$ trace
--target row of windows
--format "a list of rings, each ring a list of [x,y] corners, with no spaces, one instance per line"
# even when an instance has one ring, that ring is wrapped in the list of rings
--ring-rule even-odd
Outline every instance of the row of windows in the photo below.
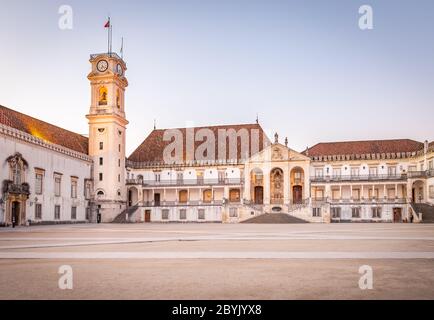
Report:
[[[39,219],[38,220],[42,219],[42,204],[40,203],[36,203],[35,206],[35,219]],[[61,205],[55,205],[54,208],[54,220],[60,220]],[[72,221],[77,219],[77,207],[72,205],[71,209],[71,213],[70,217]],[[86,219],[89,219],[90,209],[91,208],[86,208]]]
[[[372,207],[371,210],[371,217],[374,218],[381,218],[382,208],[380,207]],[[331,208],[331,217],[334,218],[341,218],[341,207],[335,207]],[[361,216],[361,208],[359,207],[352,207],[351,210],[352,218],[360,218]],[[316,208],[319,209],[321,208]]]
[[[103,157],[99,157],[99,165],[102,166],[104,165],[104,159]],[[99,142],[99,150],[103,150],[104,148],[104,144],[103,142]],[[99,173],[98,179],[100,180],[98,181],[103,181],[103,173]],[[118,159],[118,167],[121,167],[121,159]],[[118,174],[118,182],[121,182],[121,176],[122,175]],[[118,147],[118,151],[121,152],[121,144],[119,144]]]
[[[178,213],[179,215],[179,219],[182,220],[186,220],[187,218],[187,210],[185,209],[180,209]],[[198,209],[198,219],[200,220],[204,220],[205,218],[205,209]],[[162,212],[162,220],[168,220],[169,218],[169,209],[163,209]]]
[[[356,167],[351,167],[350,170],[350,175],[355,177],[360,176],[360,168]],[[397,173],[397,168],[398,167],[394,166],[392,167],[388,167],[387,174],[390,176],[395,176]],[[332,171],[332,175],[335,177],[340,177],[342,174],[342,169],[340,168],[333,168]],[[378,176],[378,167],[369,167],[369,176]],[[315,176],[318,177],[322,177],[324,172],[325,171],[321,168],[316,168],[315,171]],[[329,175],[330,173],[330,168],[326,168],[326,174]],[[345,167],[344,171],[349,170],[347,169],[349,168]]]
[[[44,189],[43,187],[44,183],[44,173],[36,173],[35,180],[35,194],[42,194]],[[60,175],[55,175],[54,180],[54,194],[57,198],[61,196],[61,189],[62,179]],[[77,198],[78,182],[78,178],[71,178],[70,193],[71,198]],[[84,191],[85,198],[89,200],[91,193],[91,187],[89,182],[85,182]]]

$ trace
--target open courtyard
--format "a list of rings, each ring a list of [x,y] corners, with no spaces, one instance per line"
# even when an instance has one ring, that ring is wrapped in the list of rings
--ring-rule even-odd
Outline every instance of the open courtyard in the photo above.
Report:
[[[0,299],[434,299],[434,225],[425,224],[278,224],[274,225],[240,224],[89,224],[79,225],[38,226],[0,229]],[[73,289],[59,289],[59,268],[66,265],[71,267]],[[373,274],[373,288],[362,290],[359,286],[359,280],[364,274],[359,272],[359,268],[364,265],[371,266]]]

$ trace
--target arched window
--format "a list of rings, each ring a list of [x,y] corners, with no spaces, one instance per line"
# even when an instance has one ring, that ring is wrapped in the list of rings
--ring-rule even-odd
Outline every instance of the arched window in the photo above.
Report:
[[[116,96],[116,102],[117,108],[120,108],[120,91],[121,90],[117,89]]]
[[[108,92],[106,87],[103,86],[99,88],[99,99],[98,104],[101,105],[107,105],[107,100]]]

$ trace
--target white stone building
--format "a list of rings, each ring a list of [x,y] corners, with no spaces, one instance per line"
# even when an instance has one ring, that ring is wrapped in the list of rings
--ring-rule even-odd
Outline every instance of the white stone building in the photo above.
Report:
[[[297,221],[322,222],[408,222],[434,221],[434,143],[420,142],[406,139],[320,143],[302,152],[297,152],[289,148],[287,140],[281,144],[276,133],[273,142],[266,136],[259,123],[239,125],[163,130],[154,129],[141,145],[127,158],[125,152],[127,119],[124,98],[128,82],[125,76],[126,64],[117,54],[95,54],[90,57],[91,71],[88,77],[91,89],[91,105],[88,113],[89,133],[88,138],[4,107],[0,105],[0,180],[2,184],[0,199],[0,225],[10,225],[13,219],[18,225],[54,223],[105,222],[202,222],[233,223],[280,215],[293,218]]]

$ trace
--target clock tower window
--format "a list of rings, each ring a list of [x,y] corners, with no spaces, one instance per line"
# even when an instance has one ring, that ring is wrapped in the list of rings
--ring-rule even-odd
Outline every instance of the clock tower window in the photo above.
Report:
[[[101,105],[107,105],[107,98],[108,92],[107,88],[103,86],[99,88],[99,100],[98,104]]]

